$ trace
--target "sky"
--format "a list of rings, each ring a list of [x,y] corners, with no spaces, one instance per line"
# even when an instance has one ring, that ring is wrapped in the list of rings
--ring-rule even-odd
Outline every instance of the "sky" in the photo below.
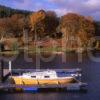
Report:
[[[3,5],[14,8],[19,9],[34,11],[40,10],[41,9],[48,10],[52,10],[56,12],[58,16],[61,16],[67,13],[71,12],[78,13],[85,16],[91,16],[94,18],[92,19],[99,20],[100,20],[100,0],[0,0],[0,4]]]

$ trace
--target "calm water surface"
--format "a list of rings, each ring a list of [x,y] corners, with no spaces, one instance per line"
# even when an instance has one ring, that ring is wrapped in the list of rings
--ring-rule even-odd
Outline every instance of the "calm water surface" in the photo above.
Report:
[[[61,55],[57,55],[52,61],[46,62],[41,61],[41,65],[40,68],[43,69],[57,69],[66,68],[64,69],[69,68],[82,68],[82,75],[83,73],[82,79],[83,81],[88,83],[88,92],[86,93],[79,93],[79,92],[77,93],[73,92],[75,93],[63,92],[55,92],[39,93],[34,94],[24,93],[8,94],[0,94],[0,100],[9,100],[7,99],[12,100],[100,100],[100,62],[96,62],[91,60],[85,53],[82,58],[83,58],[82,62],[78,62],[78,61],[77,57],[78,58],[77,54],[72,53],[70,54],[66,54],[66,62],[63,63],[62,60]],[[13,68],[22,68],[27,69],[36,68],[36,64],[35,61],[36,63],[35,55],[31,57],[33,58],[33,63],[27,62],[23,60],[23,56],[21,53],[14,62],[13,60]],[[7,65],[6,62],[5,65]],[[96,54],[99,55],[100,55],[100,54]]]

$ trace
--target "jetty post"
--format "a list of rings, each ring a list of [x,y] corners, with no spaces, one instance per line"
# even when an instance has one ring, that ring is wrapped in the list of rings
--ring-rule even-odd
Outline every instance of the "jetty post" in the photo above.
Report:
[[[4,44],[2,43],[0,43],[0,53],[1,51],[0,58],[0,83],[3,83],[4,73],[3,74],[4,70],[4,65],[3,56],[2,52],[4,51]]]

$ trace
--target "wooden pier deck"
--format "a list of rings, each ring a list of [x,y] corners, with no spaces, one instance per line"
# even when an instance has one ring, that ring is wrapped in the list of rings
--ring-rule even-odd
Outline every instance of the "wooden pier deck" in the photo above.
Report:
[[[62,84],[54,85],[22,85],[8,84],[0,84],[0,91],[8,91],[6,92],[19,90],[23,92],[24,92],[28,90],[29,91],[38,92],[40,90],[57,90],[55,89],[60,90],[73,91],[84,91],[85,90],[86,91],[87,90],[85,86],[85,88],[82,88],[75,84],[68,84],[60,85]]]

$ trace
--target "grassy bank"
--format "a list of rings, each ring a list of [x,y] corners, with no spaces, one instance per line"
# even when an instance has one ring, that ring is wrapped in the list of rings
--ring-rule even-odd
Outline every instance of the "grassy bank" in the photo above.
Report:
[[[28,48],[30,49],[24,48],[24,50],[24,52],[30,54],[44,53],[54,53],[52,54],[57,53],[70,52],[74,51],[74,49],[62,49],[61,47],[55,48],[47,47],[49,48],[37,48],[33,47],[35,48]],[[8,51],[0,52],[0,55],[4,55],[7,56],[5,55],[10,56],[17,55],[18,54],[20,50],[20,49],[23,49],[23,48],[20,48],[19,50],[13,51]]]

